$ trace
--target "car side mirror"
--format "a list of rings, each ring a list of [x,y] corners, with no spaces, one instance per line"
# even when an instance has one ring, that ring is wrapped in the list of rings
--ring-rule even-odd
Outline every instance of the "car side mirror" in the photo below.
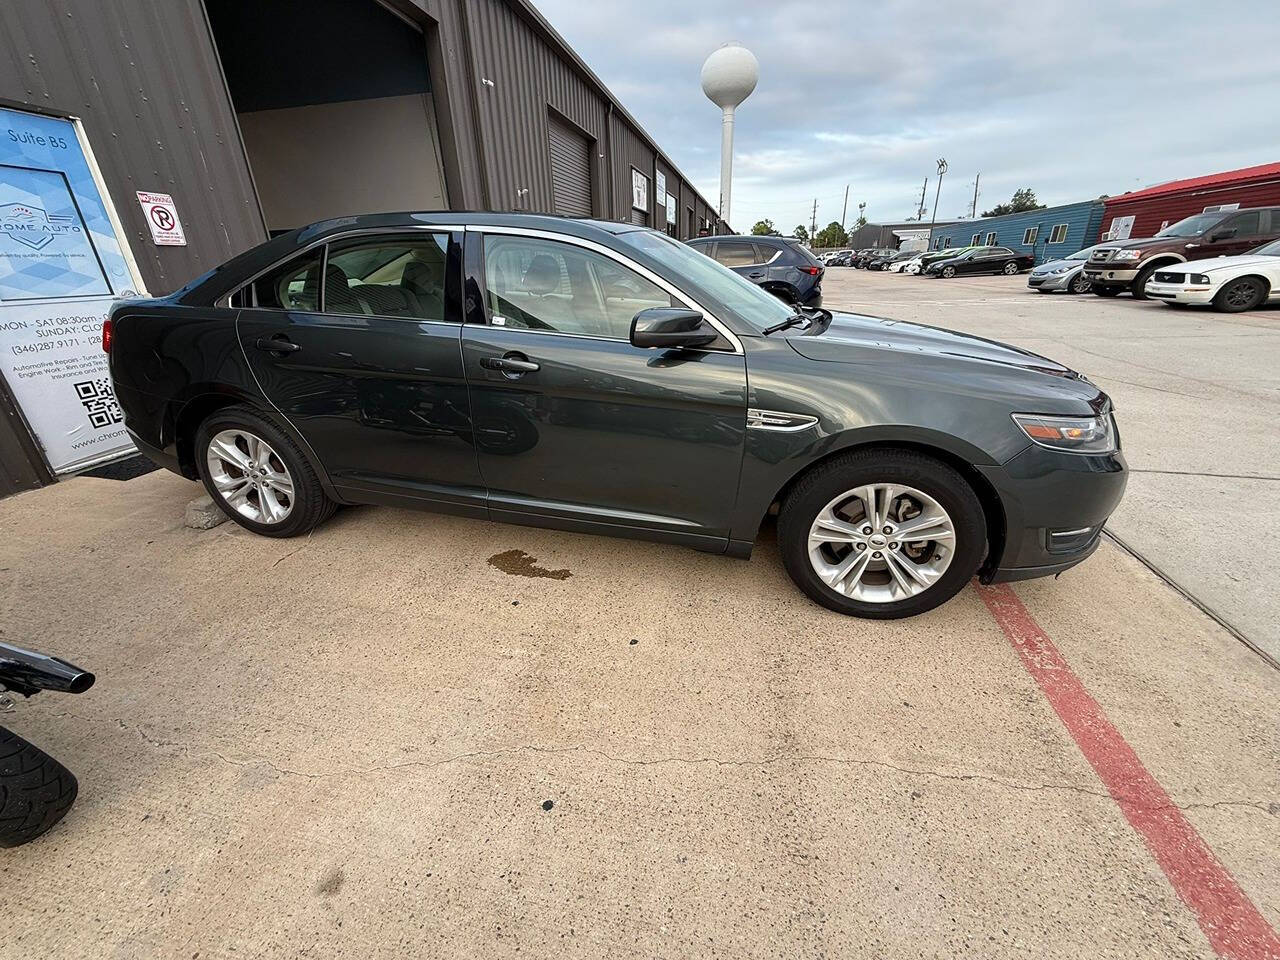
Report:
[[[1227,228],[1213,233],[1210,238],[1210,242],[1214,242],[1231,238],[1235,236],[1238,231],[1234,228]]]
[[[656,307],[642,310],[633,317],[630,334],[631,345],[644,348],[698,348],[708,346],[718,338],[718,331],[709,324],[700,312],[684,308]]]

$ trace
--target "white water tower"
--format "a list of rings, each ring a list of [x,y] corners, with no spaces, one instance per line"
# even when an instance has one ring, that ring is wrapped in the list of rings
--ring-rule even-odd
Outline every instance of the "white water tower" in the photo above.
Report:
[[[727,43],[715,50],[702,65],[701,83],[704,94],[722,109],[722,144],[720,190],[720,218],[727,223],[730,217],[734,123],[736,109],[755,89],[758,79],[758,60],[749,50],[737,43]]]

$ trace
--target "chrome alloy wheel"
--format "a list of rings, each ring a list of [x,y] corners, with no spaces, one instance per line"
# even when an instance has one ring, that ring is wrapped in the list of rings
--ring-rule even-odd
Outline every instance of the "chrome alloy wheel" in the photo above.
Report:
[[[244,429],[228,429],[218,433],[211,439],[207,449],[206,462],[211,481],[226,506],[249,520],[266,525],[280,524],[291,514],[295,502],[293,480],[283,460],[267,442]]]
[[[818,512],[808,535],[808,557],[813,570],[828,587],[854,600],[870,603],[889,603],[917,596],[935,584],[949,567],[955,552],[955,528],[951,517],[935,499],[910,486],[884,483],[863,485],[838,495]]]

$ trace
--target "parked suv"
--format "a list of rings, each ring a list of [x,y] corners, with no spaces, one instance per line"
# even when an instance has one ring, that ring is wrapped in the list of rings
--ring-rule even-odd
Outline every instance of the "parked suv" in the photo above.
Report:
[[[708,256],[788,303],[820,308],[822,301],[821,282],[825,269],[815,256],[794,239],[766,236],[715,236],[688,240],[688,244],[694,249]]]
[[[1091,281],[1093,292],[1101,296],[1114,296],[1127,290],[1137,299],[1147,299],[1146,286],[1157,270],[1182,262],[1242,254],[1268,241],[1280,238],[1280,206],[1195,214],[1163,229],[1152,238],[1104,242],[1095,247],[1084,269],[1085,276]]]

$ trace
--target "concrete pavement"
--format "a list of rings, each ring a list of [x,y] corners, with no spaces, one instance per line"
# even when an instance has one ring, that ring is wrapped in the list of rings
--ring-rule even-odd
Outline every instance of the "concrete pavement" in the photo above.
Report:
[[[1125,499],[1108,526],[1124,541],[1272,657],[1280,661],[1280,597],[1270,565],[1270,547],[1280,539],[1280,308],[1231,315],[1121,298],[1038,294],[1027,289],[1025,276],[931,279],[832,267],[823,283],[826,305],[954,329],[1008,342],[1060,361],[1084,373],[1113,397],[1131,475]]]
[[[82,698],[40,696],[2,721],[59,757],[81,777],[81,799],[63,824],[30,846],[0,852],[0,957],[877,957],[1214,957],[1207,935],[1071,738],[973,588],[926,616],[895,623],[849,620],[809,604],[783,574],[769,530],[750,563],[674,548],[387,509],[346,509],[307,539],[273,542],[228,524],[203,532],[182,527],[182,509],[198,487],[158,472],[125,483],[81,478],[0,502],[0,637],[52,650],[99,673],[98,685]],[[1125,553],[1106,543],[1093,559],[1059,579],[1016,585],[1018,595],[1134,750],[1272,928],[1280,919],[1280,675]]]

